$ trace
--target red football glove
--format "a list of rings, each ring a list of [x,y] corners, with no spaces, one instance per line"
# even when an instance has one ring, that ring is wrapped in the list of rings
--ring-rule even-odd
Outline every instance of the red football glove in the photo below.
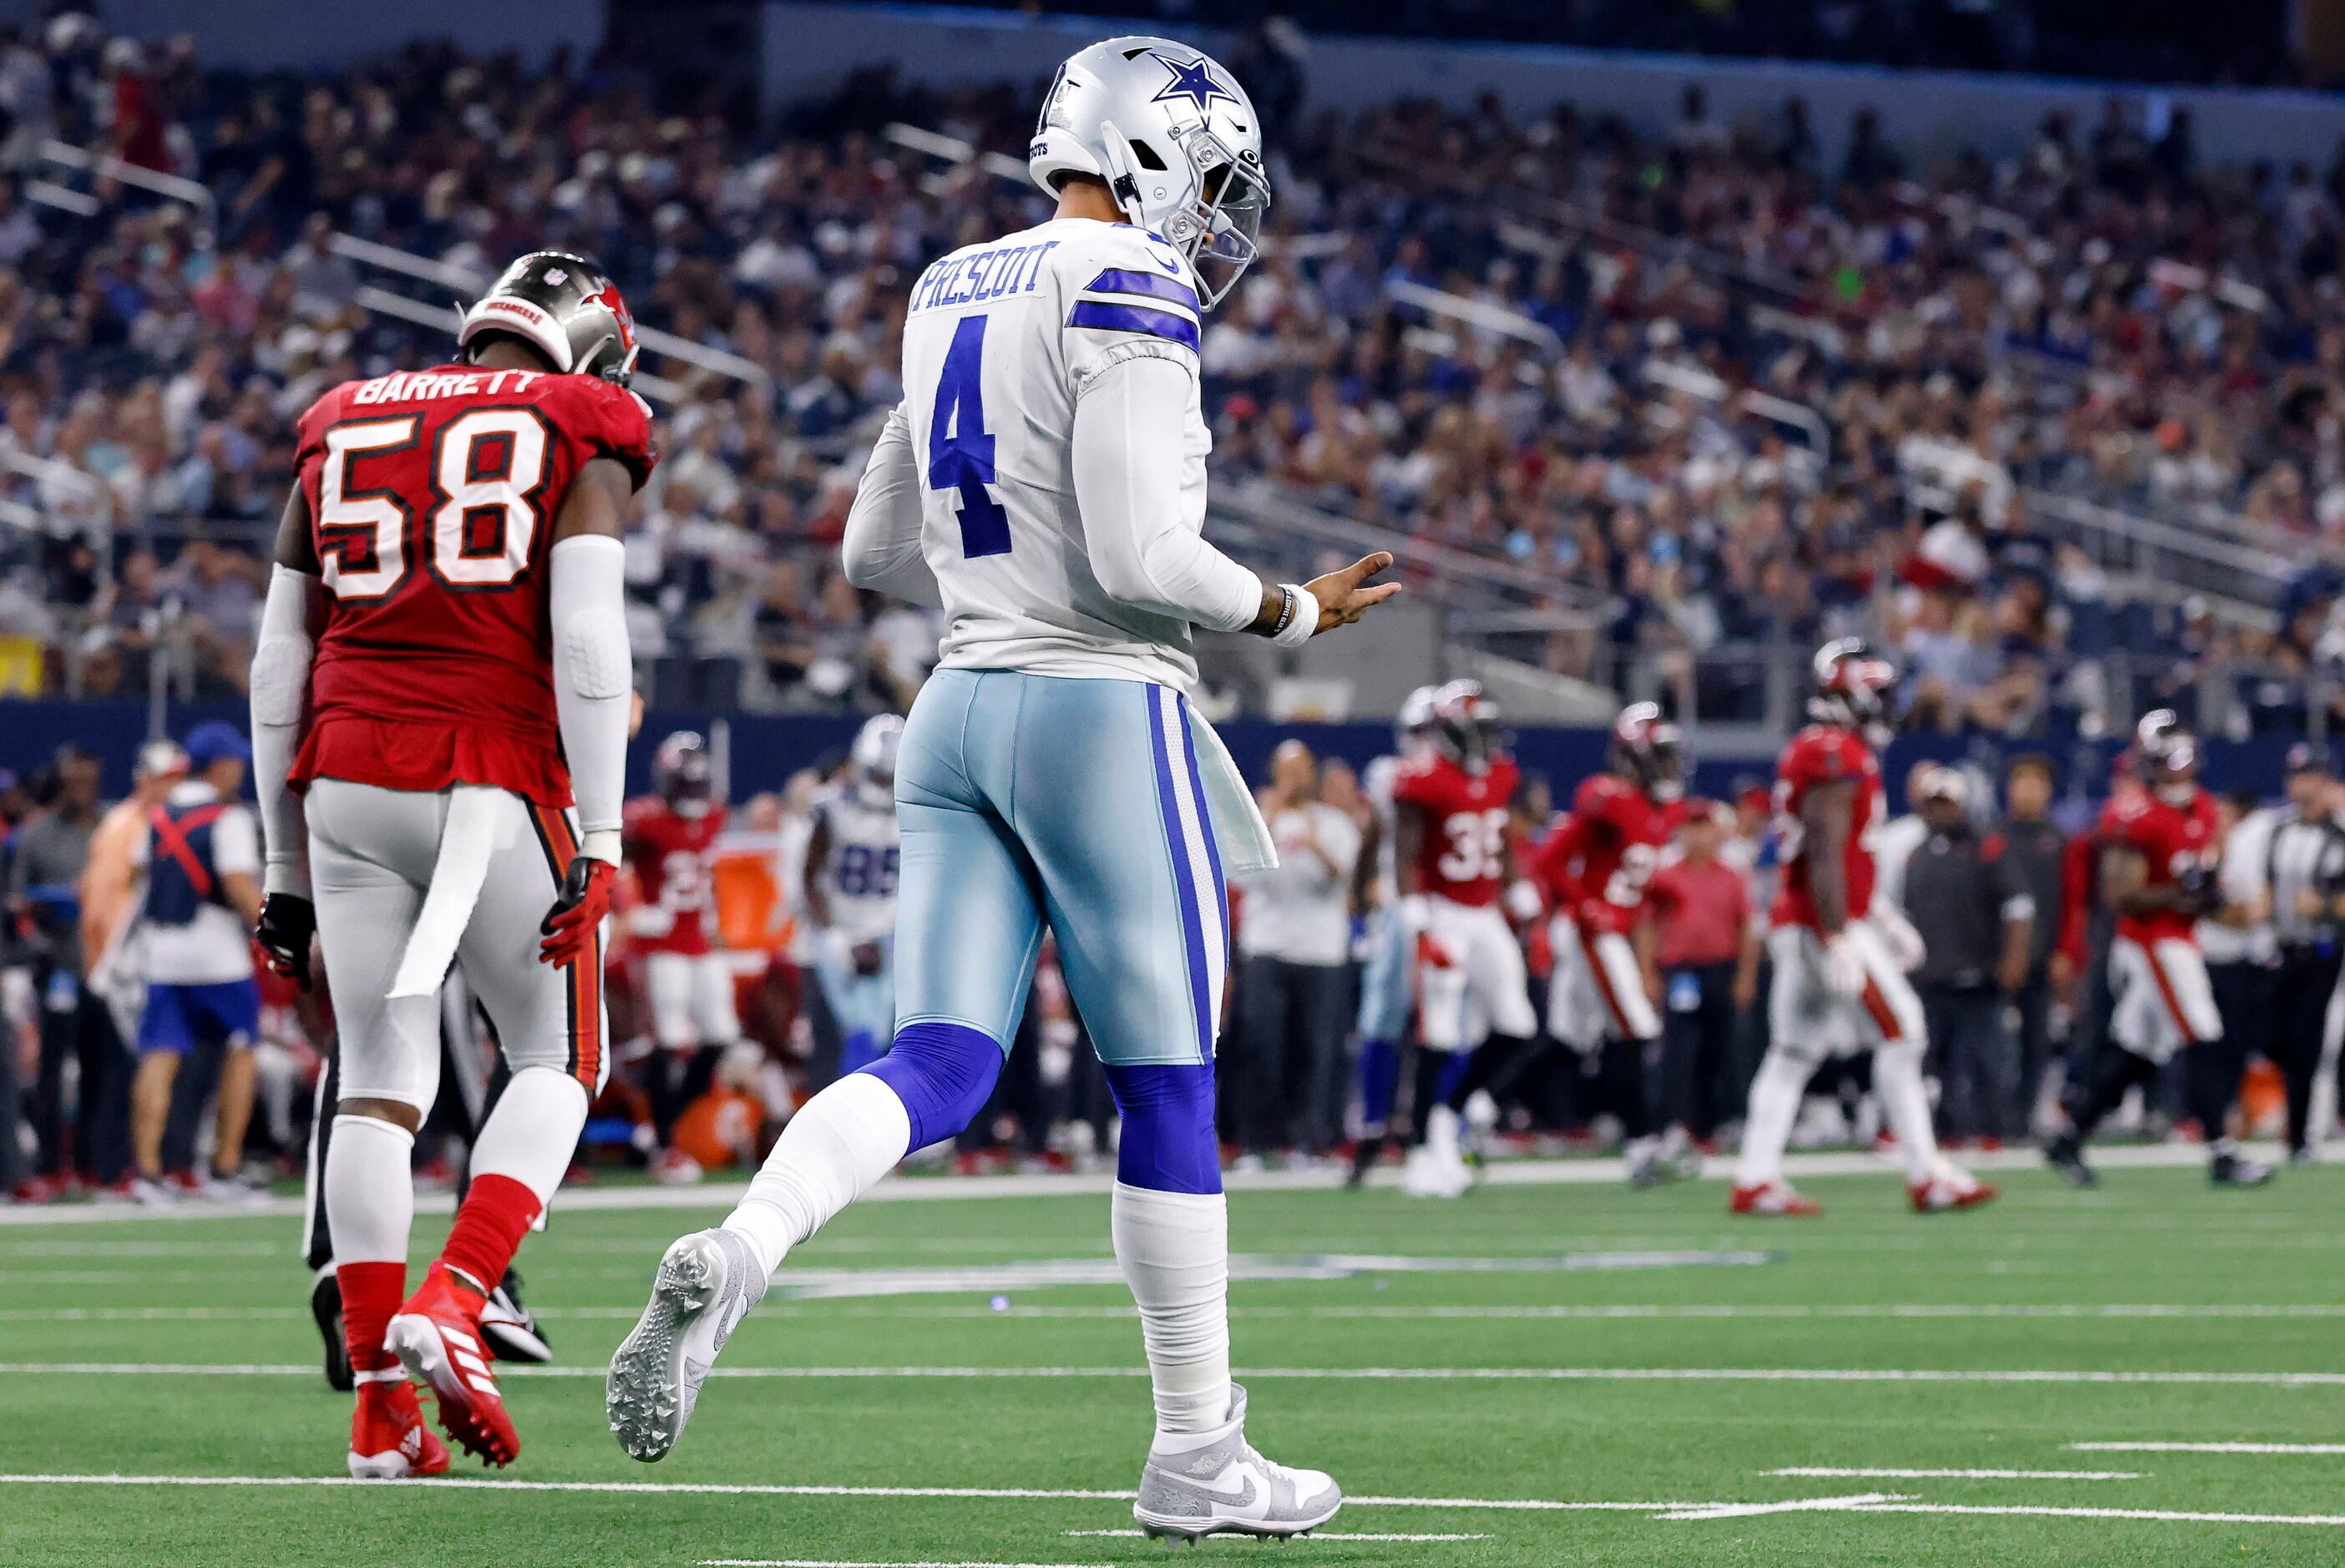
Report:
[[[573,859],[563,880],[557,898],[542,924],[541,961],[555,966],[567,966],[590,953],[602,923],[611,912],[617,867],[594,856],[580,855]]]

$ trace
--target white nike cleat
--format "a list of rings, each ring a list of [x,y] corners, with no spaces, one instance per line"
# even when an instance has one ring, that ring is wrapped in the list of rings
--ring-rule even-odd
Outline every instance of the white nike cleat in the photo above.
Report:
[[[1228,1533],[1283,1539],[1308,1533],[1325,1524],[1340,1508],[1344,1495],[1331,1477],[1320,1472],[1285,1467],[1265,1460],[1246,1442],[1244,1432],[1247,1397],[1244,1388],[1234,1384],[1225,1423],[1203,1433],[1157,1434],[1143,1469],[1132,1515],[1150,1539],[1170,1537],[1191,1543],[1209,1534]]]
[[[661,1259],[650,1300],[637,1324],[614,1354],[606,1381],[606,1408],[611,1430],[630,1456],[648,1463],[661,1458],[675,1445],[691,1415],[704,1380],[733,1330],[764,1295],[770,1280],[744,1238],[720,1228],[686,1235],[672,1244]]]
[[[1447,1154],[1427,1143],[1412,1150],[1403,1168],[1399,1186],[1404,1194],[1412,1198],[1449,1199],[1462,1197],[1471,1187],[1471,1172],[1453,1151]]]

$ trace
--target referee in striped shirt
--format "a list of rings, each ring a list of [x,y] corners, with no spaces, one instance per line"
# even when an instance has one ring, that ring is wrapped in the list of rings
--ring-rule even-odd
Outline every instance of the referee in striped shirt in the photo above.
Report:
[[[2285,1079],[2290,1160],[2309,1160],[2309,1115],[2314,1081],[2322,1060],[2328,1011],[2345,956],[2345,798],[2330,752],[2319,743],[2299,743],[2289,750],[2287,765],[2288,804],[2276,809],[2262,856],[2278,955],[2267,1048]]]

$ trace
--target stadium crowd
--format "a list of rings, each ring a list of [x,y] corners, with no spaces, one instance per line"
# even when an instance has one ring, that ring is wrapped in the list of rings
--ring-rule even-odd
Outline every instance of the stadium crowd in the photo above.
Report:
[[[1221,473],[1259,476],[1329,510],[1533,570],[1549,607],[1592,609],[1599,634],[1558,633],[1508,651],[1718,717],[1756,717],[1770,652],[1853,629],[1903,649],[1925,678],[1930,722],[2022,734],[2066,721],[2113,722],[2105,654],[2127,651],[2178,686],[2208,667],[2240,667],[2235,728],[2301,725],[2338,659],[2333,536],[2345,526],[2345,299],[2335,281],[2345,168],[2201,167],[2186,110],[2150,131],[2120,96],[2092,128],[2047,120],[2024,157],[1918,169],[1863,116],[1833,162],[1796,100],[1770,126],[1725,125],[1691,86],[1661,137],[1561,106],[1537,121],[1404,103],[1353,118],[1309,114],[1293,77],[1264,69],[1278,195],[1269,258],[1207,329],[1204,349]],[[565,245],[600,257],[649,323],[731,359],[715,369],[662,358],[665,461],[629,548],[638,646],[676,703],[847,709],[902,703],[924,673],[933,627],[855,593],[831,560],[872,417],[891,403],[903,288],[934,254],[1032,218],[1040,196],[970,164],[944,171],[878,134],[898,120],[993,147],[1022,147],[1024,92],[934,96],[874,73],[791,115],[779,139],[711,114],[656,108],[620,61],[556,61],[542,74],[426,46],[331,81],[206,74],[185,46],[147,52],[72,14],[1,43],[0,496],[17,522],[0,543],[0,675],[8,690],[100,694],[143,686],[157,645],[182,692],[239,690],[261,572],[252,549],[282,497],[293,415],[334,380],[444,354],[437,329],[369,307],[411,283],[336,243],[343,234],[480,278],[529,245]],[[2259,531],[2310,564],[2291,582],[2243,589],[2256,605],[2137,603],[2035,501],[2056,492]],[[102,180],[59,208],[49,137],[202,182],[212,210]]]

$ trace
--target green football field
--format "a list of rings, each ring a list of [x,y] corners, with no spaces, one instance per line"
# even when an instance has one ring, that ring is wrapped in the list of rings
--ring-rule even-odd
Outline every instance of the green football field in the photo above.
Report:
[[[1815,1223],[1731,1221],[1717,1181],[1641,1195],[1598,1185],[1490,1187],[1452,1205],[1317,1189],[1233,1194],[1235,1360],[1253,1393],[1252,1436],[1274,1458],[1329,1469],[1354,1500],[1320,1536],[1283,1548],[1216,1539],[1200,1555],[1335,1563],[1802,1565],[2338,1563],[2345,1561],[2345,1172],[2296,1172],[2259,1193],[2211,1193],[2195,1169],[2112,1170],[2100,1191],[2078,1195],[2027,1171],[1985,1212],[1920,1219],[1888,1173],[1809,1180],[1832,1211]],[[183,1216],[0,1229],[0,1564],[1109,1564],[1164,1560],[1174,1549],[1131,1536],[1128,1499],[1150,1427],[1138,1332],[1108,1258],[1105,1198],[1088,1195],[867,1203],[790,1260],[779,1289],[734,1339],[679,1449],[655,1467],[627,1461],[604,1429],[601,1373],[665,1242],[720,1208],[573,1209],[522,1259],[562,1365],[508,1381],[525,1452],[509,1471],[412,1483],[346,1482],[347,1403],[319,1378],[293,1219]],[[2222,1444],[2338,1445],[2328,1452],[2208,1452]],[[427,1217],[418,1239],[436,1246],[447,1221]]]

